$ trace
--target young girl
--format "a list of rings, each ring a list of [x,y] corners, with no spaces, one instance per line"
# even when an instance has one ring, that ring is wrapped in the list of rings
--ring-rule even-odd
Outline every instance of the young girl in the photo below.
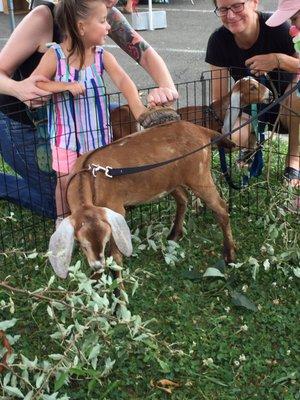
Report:
[[[66,201],[66,187],[69,175],[78,156],[86,152],[108,144],[113,140],[110,125],[108,107],[105,94],[105,88],[102,77],[105,69],[116,86],[124,95],[136,120],[146,110],[140,99],[135,85],[112,55],[99,46],[104,44],[110,27],[107,21],[107,10],[103,0],[61,0],[56,9],[56,19],[64,38],[62,44],[53,44],[43,57],[33,74],[45,76],[50,82],[39,82],[38,85],[40,89],[53,93],[53,97],[48,106],[48,127],[51,140],[53,169],[57,172],[56,203],[58,223],[64,214],[68,212]]]

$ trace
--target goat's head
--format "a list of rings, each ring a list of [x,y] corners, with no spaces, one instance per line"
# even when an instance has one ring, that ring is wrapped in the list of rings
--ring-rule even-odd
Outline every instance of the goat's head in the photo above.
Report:
[[[126,256],[132,255],[132,247],[130,230],[123,216],[108,208],[102,207],[87,207],[77,211],[62,221],[58,228],[53,234],[50,239],[49,246],[49,259],[52,266],[57,275],[62,278],[66,278],[68,273],[68,268],[70,264],[75,238],[78,242],[85,255],[91,268],[101,272],[105,266],[105,248],[112,236],[120,252]]]
[[[271,91],[265,86],[260,83],[252,77],[248,76],[237,81],[234,85],[231,92],[230,102],[227,109],[225,116],[224,121],[222,132],[227,133],[232,129],[238,117],[241,108],[247,106],[251,104],[260,103],[269,103],[273,100],[273,96]]]
[[[112,128],[114,135],[114,141],[129,135],[130,134],[138,131],[138,124],[133,115],[128,105],[124,105],[110,111],[110,116]]]
[[[251,104],[260,103],[269,103],[273,100],[273,96],[271,91],[265,86],[252,77],[248,76],[248,77],[243,78],[236,82],[232,89],[231,98],[237,97],[237,101],[234,103],[238,104],[238,107],[243,107]]]

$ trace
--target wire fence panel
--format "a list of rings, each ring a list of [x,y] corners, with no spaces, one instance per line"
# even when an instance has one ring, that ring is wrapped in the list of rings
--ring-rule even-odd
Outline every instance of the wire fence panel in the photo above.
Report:
[[[0,262],[4,262],[13,253],[17,260],[19,252],[46,251],[49,239],[54,229],[54,221],[56,217],[55,198],[57,175],[53,170],[54,145],[71,137],[76,139],[71,147],[73,153],[66,155],[68,165],[70,156],[77,156],[91,148],[108,144],[112,133],[114,141],[136,131],[139,127],[128,107],[119,93],[104,94],[103,104],[108,105],[105,123],[101,122],[96,108],[92,116],[74,106],[73,122],[66,127],[53,127],[52,131],[61,131],[59,139],[50,137],[47,111],[45,107],[31,111],[21,103],[16,103],[0,108],[0,209]],[[289,152],[288,135],[285,126],[293,127],[297,125],[299,134],[299,109],[293,110],[293,101],[289,98],[285,101],[286,107],[281,109],[281,119],[284,124],[273,127],[278,114],[279,106],[270,111],[267,125],[265,118],[252,124],[254,140],[250,148],[250,160],[245,159],[240,148],[224,153],[225,167],[221,165],[218,151],[214,149],[212,157],[212,168],[214,177],[223,196],[229,204],[232,214],[238,210],[246,214],[260,215],[260,203],[268,201],[270,192],[279,186],[283,189],[282,178],[287,156]],[[225,112],[234,113],[234,106],[230,100],[230,96],[224,96],[221,102],[215,105],[212,96],[212,87],[220,84],[220,91],[224,72],[220,71],[219,76],[212,76],[211,72],[204,72],[199,80],[177,84],[179,98],[176,103],[176,107],[182,118],[203,126],[221,131]],[[127,219],[132,227],[146,225],[155,220],[164,220],[169,224],[175,212],[173,200],[166,198],[158,202],[128,209]],[[252,116],[261,110],[261,106],[251,105],[242,110]],[[224,178],[224,168],[227,168],[227,174],[240,190],[236,190],[229,186]],[[279,92],[284,82],[275,81],[273,75],[273,83]],[[101,133],[91,134],[89,126],[97,130],[98,123]],[[70,102],[70,95],[66,94],[61,101]],[[101,137],[103,141],[94,143],[95,137]],[[259,165],[252,174],[254,161]],[[269,82],[265,79],[261,82],[272,88]],[[69,172],[63,172],[59,174],[59,179]],[[70,118],[66,114],[62,124]],[[142,90],[145,95],[150,88]],[[256,155],[259,151],[261,155],[260,160]],[[64,110],[64,103],[58,110]],[[232,81],[228,90],[234,86]],[[192,199],[193,208],[197,207]],[[87,101],[90,93],[86,93]],[[239,109],[239,117],[243,112]],[[69,136],[64,136],[66,130]]]

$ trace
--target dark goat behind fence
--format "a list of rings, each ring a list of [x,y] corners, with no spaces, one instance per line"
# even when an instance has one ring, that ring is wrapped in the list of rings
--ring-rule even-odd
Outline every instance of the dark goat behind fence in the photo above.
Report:
[[[46,251],[49,239],[54,229],[55,207],[54,193],[56,182],[56,175],[51,169],[51,151],[47,128],[47,116],[45,109],[37,111],[32,114],[34,125],[30,121],[22,103],[0,108],[0,152],[1,156],[0,161],[0,263],[5,262],[10,254],[15,255],[19,252]],[[231,210],[242,210],[247,215],[251,214],[260,215],[259,203],[269,201],[268,187],[265,183],[267,176],[271,181],[271,185],[281,184],[285,161],[288,150],[287,134],[279,135],[275,133],[269,142],[265,141],[264,150],[265,168],[260,176],[251,179],[249,186],[237,193],[227,186],[220,171],[219,154],[214,152],[212,158],[212,166],[214,178]],[[181,117],[197,124],[221,130],[222,113],[216,109],[212,110],[211,88],[212,80],[210,73],[203,73],[200,80],[177,84],[179,99],[175,107],[180,110]],[[138,126],[132,117],[119,93],[108,95],[108,102],[112,107],[110,124],[116,138],[122,137],[137,130]],[[173,204],[168,200],[162,200],[157,203],[131,209],[127,219],[131,226],[149,224],[149,221],[167,219],[169,224],[173,211]],[[236,160],[239,156],[239,150],[226,155],[229,170],[235,180],[241,181],[249,170],[238,168]],[[295,126],[297,117],[289,108],[282,108],[282,119],[286,127]],[[265,130],[265,138],[269,137],[273,126],[269,125]],[[271,167],[267,168],[269,157],[272,157]],[[231,105],[230,113],[236,112]],[[282,127],[275,130],[282,133]],[[201,118],[199,118],[199,106],[201,110]],[[10,137],[10,132],[14,132],[14,136]],[[4,114],[9,115],[10,119],[6,118]],[[276,110],[271,111],[275,116]],[[205,118],[202,117],[205,109]],[[287,99],[287,105],[291,105]]]

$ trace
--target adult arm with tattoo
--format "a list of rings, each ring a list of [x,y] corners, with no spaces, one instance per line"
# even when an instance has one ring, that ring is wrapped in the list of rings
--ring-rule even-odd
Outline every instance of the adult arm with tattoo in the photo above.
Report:
[[[178,94],[170,74],[165,63],[155,50],[132,28],[124,16],[116,8],[112,8],[108,14],[108,21],[111,26],[111,30],[109,35],[120,48],[122,49],[144,68],[158,86],[158,88],[151,90],[148,96],[148,105],[153,106],[173,101],[178,98]]]

